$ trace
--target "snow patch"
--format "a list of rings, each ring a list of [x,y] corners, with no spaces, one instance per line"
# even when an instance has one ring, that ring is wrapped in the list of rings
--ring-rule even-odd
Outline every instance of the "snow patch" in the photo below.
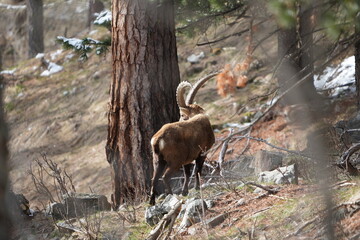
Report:
[[[97,29],[90,31],[89,36],[90,34],[90,36],[95,34],[99,31]]]
[[[4,74],[13,75],[16,70],[17,69],[12,69],[14,70],[4,70],[0,72],[0,74]]]
[[[0,8],[13,9],[25,9],[26,7],[26,5],[13,5],[0,3]]]
[[[342,92],[347,91],[355,91],[355,86],[353,85],[355,82],[355,57],[351,56],[343,60],[339,65],[327,67],[322,74],[314,76],[314,84],[317,90],[321,91],[325,90],[329,90],[329,94],[334,97],[339,96]]]
[[[97,17],[94,21],[94,24],[97,25],[102,25],[108,22],[111,22],[112,18],[112,16],[111,11],[107,10],[103,10],[103,11],[97,14],[94,14],[98,16]]]
[[[203,52],[198,53],[200,54],[194,54],[190,55],[187,59],[188,62],[192,63],[196,63],[201,62],[199,61],[205,57],[205,53]]]
[[[49,65],[47,70],[43,71],[40,75],[41,76],[49,76],[55,73],[59,72],[63,70],[63,67],[52,62],[49,62]]]
[[[83,43],[84,40],[83,39],[73,38],[66,38],[62,36],[58,36],[57,39],[64,42],[64,43],[68,44],[72,46],[77,50],[79,50],[83,48],[84,44]],[[92,42],[93,44],[97,44],[102,43],[99,41],[91,38],[87,38],[87,40]],[[87,45],[85,45],[85,46],[89,46]]]
[[[51,53],[50,57],[52,61],[53,60],[64,51],[62,49],[58,49],[58,50],[52,53]]]
[[[38,53],[35,57],[36,59],[40,59],[44,57],[45,54],[43,53]]]
[[[72,59],[75,55],[76,54],[71,53],[65,56],[65,60],[68,61]]]

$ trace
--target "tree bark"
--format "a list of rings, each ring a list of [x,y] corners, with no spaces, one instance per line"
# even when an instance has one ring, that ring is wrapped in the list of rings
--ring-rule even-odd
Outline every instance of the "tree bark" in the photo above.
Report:
[[[298,81],[298,77],[295,77],[300,70],[298,42],[296,27],[294,26],[290,28],[280,28],[278,35],[278,58],[280,62],[277,72],[278,83],[280,88],[280,92],[284,92],[288,89]],[[301,97],[296,89],[295,89],[285,96],[283,101],[286,105],[290,105],[300,101]]]
[[[28,0],[26,1],[27,5],[27,11],[28,33],[28,58],[30,58],[35,57],[37,53],[41,53],[44,52],[43,26],[43,1],[41,0]]]
[[[148,193],[153,170],[150,140],[152,136],[163,124],[177,120],[179,116],[175,93],[179,80],[179,71],[177,59],[173,2],[172,0],[164,0],[160,4],[156,1],[138,0],[115,0],[112,4],[112,13],[113,17],[112,28],[112,41],[113,73],[110,91],[111,98],[108,118],[109,122],[106,149],[107,159],[112,169],[113,186],[112,202],[115,209],[124,201],[138,199]]]
[[[5,200],[6,196],[6,192],[8,180],[8,174],[7,161],[8,157],[7,140],[7,130],[4,118],[3,105],[2,97],[3,87],[1,87],[0,90],[0,239],[10,239],[10,227],[11,227],[9,214],[8,213],[8,207],[6,207],[6,202]],[[0,85],[3,86],[3,78],[0,74]]]
[[[356,84],[357,102],[357,110],[360,111],[360,13],[358,13],[356,17],[355,34],[356,32],[355,51],[355,80]]]
[[[302,78],[309,75],[302,86],[304,95],[303,97],[305,102],[309,103],[310,101],[314,104],[321,103],[319,94],[316,91],[314,84],[314,69],[313,38],[313,34],[315,27],[312,19],[313,15],[313,4],[311,0],[309,3],[304,3],[299,6],[300,10],[299,23],[299,34],[300,40],[299,47],[301,51],[300,59],[300,65],[301,73],[299,77]]]
[[[281,28],[278,34],[278,57],[281,63],[278,70],[277,76],[281,92],[285,91],[299,80],[308,75],[307,79],[298,87],[288,93],[284,98],[284,102],[289,105],[293,104],[315,102],[319,102],[320,97],[316,91],[313,81],[314,81],[313,72],[314,68],[313,51],[313,31],[314,27],[311,20],[312,14],[312,8],[311,4],[304,4],[302,5],[298,5],[299,15],[297,24],[298,25],[288,29]]]

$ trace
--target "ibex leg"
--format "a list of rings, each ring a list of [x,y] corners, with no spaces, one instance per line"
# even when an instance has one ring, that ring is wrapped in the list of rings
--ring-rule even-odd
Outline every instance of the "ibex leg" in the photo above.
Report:
[[[192,164],[188,164],[183,166],[184,170],[184,177],[185,177],[183,186],[182,190],[182,194],[183,196],[187,196],[188,192],[188,188],[191,172],[191,168]]]
[[[154,172],[152,180],[151,191],[150,204],[153,205],[155,204],[155,196],[158,195],[158,187],[159,179],[162,175],[164,171],[166,164],[166,162],[162,160],[159,159],[155,164]]]
[[[165,187],[165,193],[168,194],[172,194],[172,192],[170,184],[170,180],[171,176],[174,172],[175,170],[171,167],[168,166],[165,171],[164,175],[163,176],[163,180]]]
[[[207,157],[200,154],[198,158],[196,159],[195,174],[195,189],[198,190],[200,189],[200,182],[199,175],[201,175],[201,171],[202,171],[203,164],[206,158]]]

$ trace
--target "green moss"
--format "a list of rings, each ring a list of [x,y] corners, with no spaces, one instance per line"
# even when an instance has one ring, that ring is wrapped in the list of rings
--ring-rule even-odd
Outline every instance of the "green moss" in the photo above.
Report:
[[[349,201],[351,198],[353,196],[360,192],[360,177],[357,177],[352,180],[357,184],[355,186],[347,187],[342,187],[336,190],[335,192],[335,196],[336,202],[340,203]]]
[[[130,233],[127,239],[130,240],[132,240],[145,239],[146,237],[150,232],[152,228],[147,224],[143,221],[138,224],[133,225],[128,229]]]
[[[20,84],[16,84],[15,87],[15,93],[18,94],[24,91],[25,90],[25,86],[23,84],[19,83]]]
[[[5,103],[5,110],[6,112],[10,112],[14,110],[16,106],[15,103],[11,102],[7,103]]]

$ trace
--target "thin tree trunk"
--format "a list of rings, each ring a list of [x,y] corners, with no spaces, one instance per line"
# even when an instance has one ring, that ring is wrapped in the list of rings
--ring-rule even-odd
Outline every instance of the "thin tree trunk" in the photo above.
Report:
[[[37,53],[41,53],[44,52],[43,28],[43,1],[41,0],[27,0],[27,11],[28,33],[28,58],[30,58],[35,57]]]
[[[157,1],[137,0],[114,0],[112,6],[113,21],[112,32],[113,76],[110,91],[111,98],[108,118],[109,122],[106,149],[107,159],[112,168],[113,188],[112,201],[115,208],[128,199],[133,200],[145,195],[149,191],[153,168],[150,141],[153,134],[165,123],[177,120],[179,115],[176,103],[175,91],[179,81],[179,72],[177,60],[173,0],[162,1],[159,5]]]

